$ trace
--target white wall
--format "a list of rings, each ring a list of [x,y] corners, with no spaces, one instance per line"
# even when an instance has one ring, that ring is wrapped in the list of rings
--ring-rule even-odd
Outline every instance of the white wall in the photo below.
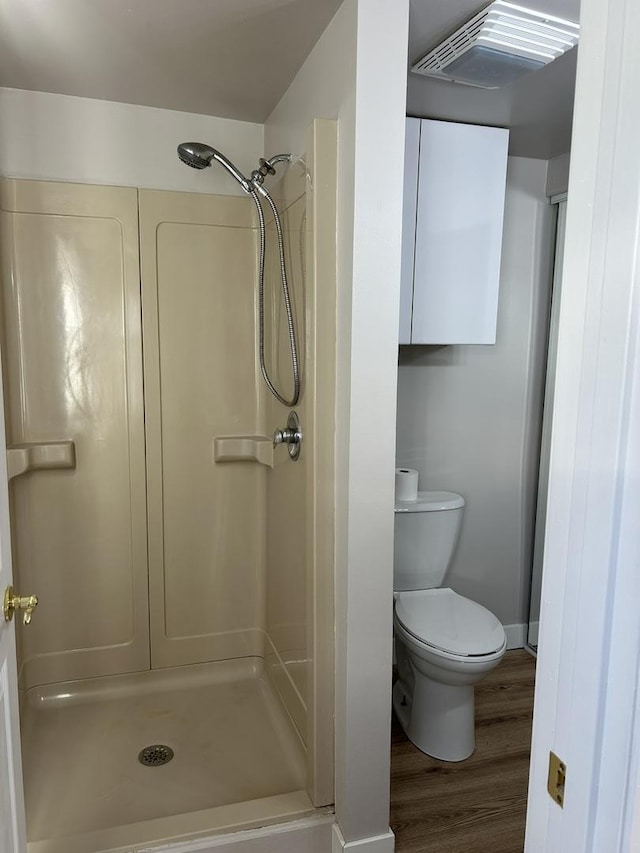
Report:
[[[445,489],[461,493],[467,500],[460,541],[446,582],[450,587],[490,608],[506,626],[526,623],[529,587],[545,353],[554,215],[545,195],[546,161],[509,157],[498,318],[497,343],[492,346],[402,347],[399,368],[397,464],[419,469],[421,489]]]
[[[393,850],[393,837],[388,831],[392,600],[393,493],[397,327],[399,294],[408,9],[408,0],[346,0],[266,124],[265,149],[300,151],[306,128],[313,117],[338,119],[338,296],[336,544],[336,811],[342,835],[337,831],[334,849],[370,850],[379,853]],[[384,139],[385,163],[380,164],[380,139]]]
[[[65,181],[235,195],[242,194],[240,187],[222,168],[210,168],[203,173],[181,164],[176,155],[177,143],[184,141],[203,141],[223,151],[243,171],[250,172],[263,154],[263,125],[177,111],[40,92],[0,88],[0,174],[12,177],[44,180]]]

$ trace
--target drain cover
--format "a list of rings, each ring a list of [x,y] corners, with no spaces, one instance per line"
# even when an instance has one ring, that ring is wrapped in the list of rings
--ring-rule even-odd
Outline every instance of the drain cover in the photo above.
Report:
[[[146,766],[157,766],[166,764],[174,758],[174,751],[168,746],[160,744],[155,744],[146,747],[139,753],[138,758],[139,762]]]

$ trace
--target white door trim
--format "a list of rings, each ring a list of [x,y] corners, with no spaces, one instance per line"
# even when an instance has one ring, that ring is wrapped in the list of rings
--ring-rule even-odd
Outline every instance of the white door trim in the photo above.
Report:
[[[638,437],[640,433],[640,366],[638,353],[640,272],[638,266],[640,215],[640,67],[636,60],[640,7],[636,0],[583,0],[561,305],[557,375],[554,406],[543,588],[526,843],[526,853],[561,850],[565,853],[596,853],[628,850],[634,823],[638,833],[637,775],[640,732],[634,727],[639,665],[640,545],[637,534],[640,500]],[[568,767],[563,810],[545,792],[549,750],[556,752]]]
[[[22,773],[18,697],[16,647],[16,625],[20,614],[10,622],[5,621],[2,609],[5,588],[13,583],[10,528],[8,484],[5,448],[6,444],[4,410],[0,404],[0,845],[3,853],[22,853],[26,850],[26,835]],[[2,366],[0,361],[0,403],[3,399]]]

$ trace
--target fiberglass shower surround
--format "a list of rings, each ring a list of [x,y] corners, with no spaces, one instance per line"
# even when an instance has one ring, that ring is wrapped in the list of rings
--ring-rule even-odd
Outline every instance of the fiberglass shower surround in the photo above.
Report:
[[[177,150],[179,159],[186,165],[199,170],[209,167],[214,160],[224,167],[253,199],[258,215],[260,235],[260,249],[258,278],[259,344],[259,357],[261,374],[272,395],[285,406],[292,407],[298,403],[301,391],[300,367],[295,327],[295,321],[287,276],[282,226],[277,208],[264,183],[266,176],[275,174],[275,165],[281,162],[289,163],[292,159],[291,154],[279,154],[267,160],[260,158],[259,167],[252,172],[250,178],[246,178],[232,162],[220,152],[204,143],[188,142],[179,144]],[[260,199],[260,195],[266,199],[273,214],[277,234],[281,283],[286,314],[291,357],[293,381],[293,392],[290,398],[284,397],[276,388],[270,377],[265,363],[264,324],[264,284],[266,245],[266,228],[264,212]]]

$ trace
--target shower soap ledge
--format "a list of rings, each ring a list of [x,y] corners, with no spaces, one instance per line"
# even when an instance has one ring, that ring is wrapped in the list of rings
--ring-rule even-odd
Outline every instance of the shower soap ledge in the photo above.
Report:
[[[23,443],[11,445],[7,448],[7,475],[10,480],[30,471],[60,469],[74,469],[76,465],[75,452],[75,445],[73,441],[56,441],[44,443]]]
[[[236,435],[234,436],[219,436],[214,438],[214,462],[223,462],[255,461],[268,467],[273,467],[273,442],[271,438],[261,435]]]

